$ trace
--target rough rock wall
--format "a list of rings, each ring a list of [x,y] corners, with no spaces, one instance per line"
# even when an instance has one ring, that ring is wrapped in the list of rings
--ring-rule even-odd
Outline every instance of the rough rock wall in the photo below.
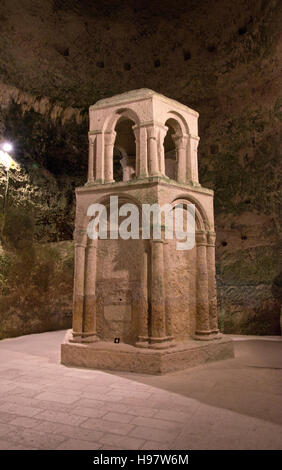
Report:
[[[281,2],[273,0],[159,1],[121,2],[117,0],[92,2],[87,0],[5,0],[0,5],[0,133],[15,143],[15,156],[21,167],[11,170],[8,206],[5,219],[1,218],[2,239],[1,267],[0,337],[67,326],[70,322],[72,279],[72,250],[70,241],[73,227],[74,187],[84,182],[87,158],[87,108],[98,99],[132,89],[148,87],[188,105],[200,112],[199,132],[201,139],[199,147],[200,182],[215,190],[215,205],[217,240],[217,277],[221,328],[226,332],[269,334],[279,334],[279,316],[281,301],[280,212],[281,194],[279,190],[281,143],[282,98],[281,89]],[[0,168],[2,197],[5,189],[5,171]]]
[[[2,208],[7,179],[7,174],[4,168],[0,165],[1,203],[0,229],[1,233],[0,262],[0,338],[27,333],[70,327],[72,310],[73,266],[73,249],[72,238],[74,214],[74,187],[83,183],[86,170],[85,159],[81,162],[81,154],[87,154],[87,124],[77,119],[76,112],[64,125],[60,118],[52,116],[54,109],[49,107],[43,113],[34,110],[34,103],[30,104],[25,96],[19,104],[13,98],[6,107],[2,107],[0,118],[5,137],[14,143],[14,153],[18,164],[9,170],[8,191],[5,213]]]

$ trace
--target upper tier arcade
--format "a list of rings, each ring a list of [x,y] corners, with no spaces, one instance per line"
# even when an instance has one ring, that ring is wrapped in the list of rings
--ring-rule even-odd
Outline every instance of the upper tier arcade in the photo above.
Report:
[[[89,153],[88,184],[95,184],[112,183],[116,181],[147,178],[153,176],[166,177],[184,183],[198,185],[198,173],[197,150],[199,140],[198,133],[198,113],[190,108],[149,89],[139,89],[101,100],[90,108]]]

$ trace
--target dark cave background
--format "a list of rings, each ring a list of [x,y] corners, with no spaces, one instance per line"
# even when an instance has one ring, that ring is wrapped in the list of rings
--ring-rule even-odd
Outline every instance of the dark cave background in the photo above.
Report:
[[[0,3],[0,141],[9,140],[14,143],[14,157],[20,166],[10,169],[9,192],[6,215],[0,217],[2,244],[0,248],[0,338],[70,326],[73,277],[73,260],[74,188],[86,182],[88,143],[88,107],[101,98],[134,89],[147,87],[186,104],[199,112],[199,167],[201,184],[215,190],[215,218],[217,237],[217,279],[220,326],[225,333],[260,334],[280,334],[279,320],[281,303],[281,189],[281,139],[282,99],[281,84],[282,42],[281,38],[282,4],[277,0],[234,0],[142,1],[7,0]],[[0,203],[2,207],[6,180],[4,168],[0,166]]]

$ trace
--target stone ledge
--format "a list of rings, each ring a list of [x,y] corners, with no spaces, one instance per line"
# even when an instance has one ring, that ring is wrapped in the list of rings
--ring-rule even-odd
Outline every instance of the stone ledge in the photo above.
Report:
[[[175,346],[166,350],[142,349],[126,344],[116,344],[103,341],[89,344],[70,343],[71,330],[68,330],[61,348],[61,363],[67,366],[83,367],[97,369],[125,371],[138,373],[153,374],[163,374],[192,367],[212,361],[221,360],[234,357],[233,343],[231,339],[225,337],[211,341],[197,341],[192,339],[185,342],[176,344]]]
[[[191,182],[181,183],[177,181],[164,176],[146,176],[148,177],[138,178],[133,180],[116,182],[99,182],[87,183],[83,186],[78,187],[74,190],[78,195],[79,193],[106,192],[112,190],[120,191],[132,189],[138,189],[152,187],[157,185],[173,187],[188,191],[199,193],[212,196],[214,195],[214,191],[212,189],[206,188],[198,184],[192,184]]]

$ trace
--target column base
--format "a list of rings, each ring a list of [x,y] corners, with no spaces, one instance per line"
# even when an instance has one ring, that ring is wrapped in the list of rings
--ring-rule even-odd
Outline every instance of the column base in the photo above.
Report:
[[[104,180],[98,179],[100,180],[87,181],[84,185],[84,187],[90,186],[94,186],[102,184],[104,184]]]
[[[91,332],[87,333],[83,333],[82,336],[82,343],[93,343],[99,341],[99,338],[96,332]]]
[[[139,174],[141,175],[137,176],[136,180],[143,180],[148,178],[149,177],[148,174]]]
[[[149,338],[144,336],[145,337],[139,336],[137,342],[135,343],[135,347],[142,348],[148,348],[149,344]]]
[[[219,329],[214,329],[216,330],[212,330],[212,334],[214,335],[214,339],[221,338],[223,336]]]
[[[191,179],[190,183],[192,186],[197,187],[201,187],[201,185],[198,181],[192,180]]]
[[[71,331],[71,336],[70,334],[69,342],[74,343],[93,343],[99,341],[99,337],[98,337],[96,332],[86,332],[88,333],[82,332],[75,332]]]
[[[193,334],[193,339],[203,341],[208,341],[212,340],[219,339],[223,336],[222,335],[219,331],[220,330],[211,331],[213,330],[208,330],[206,331],[196,331],[194,335]]]
[[[144,374],[162,374],[192,367],[212,361],[225,359],[234,357],[232,339],[223,337],[217,341],[196,341],[190,338],[180,343],[175,343],[174,347],[166,349],[143,348],[139,348],[129,344],[100,341],[90,344],[73,343],[69,340],[72,336],[70,330],[66,335],[65,339],[61,347],[61,363],[68,366],[89,368],[107,370],[124,371]]]
[[[86,186],[93,185],[95,182],[94,177],[93,179],[89,179],[85,184],[84,186]]]
[[[82,332],[75,332],[72,330],[70,330],[69,333],[70,333],[69,336],[69,342],[74,343],[81,343],[82,337]]]
[[[165,337],[150,337],[149,340],[148,348],[151,349],[166,349],[175,346],[175,341],[174,341],[172,336],[169,336]]]

